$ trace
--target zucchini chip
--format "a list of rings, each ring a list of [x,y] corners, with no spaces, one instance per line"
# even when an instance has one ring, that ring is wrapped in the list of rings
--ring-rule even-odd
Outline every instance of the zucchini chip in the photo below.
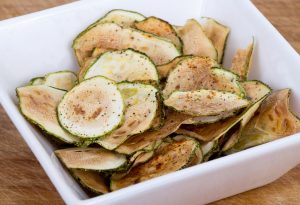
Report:
[[[58,71],[60,72],[55,72],[47,74],[44,79],[44,84],[48,86],[63,90],[69,91],[71,89],[76,85],[77,81],[77,77],[73,72],[69,71]]]
[[[84,76],[84,80],[96,76],[101,75],[117,82],[125,81],[129,81],[131,82],[135,81],[152,82],[158,83],[158,74],[155,66],[153,63],[146,55],[131,49],[125,49],[127,50],[115,51],[107,52],[103,54],[88,68]]]
[[[117,50],[131,48],[139,51],[144,53],[149,56],[154,63],[158,65],[166,63],[170,61],[182,53],[170,42],[155,35],[134,29],[130,28],[123,28],[116,24],[112,23],[102,23],[88,29],[80,34],[74,41],[73,46],[79,65],[82,65],[86,58],[91,56],[93,51],[96,47],[106,49],[115,49]]]
[[[105,148],[110,150],[114,149],[124,142],[126,139],[135,134],[143,133],[143,132],[151,127],[154,119],[155,119],[158,106],[158,103],[156,95],[158,91],[154,86],[137,83],[119,83],[118,87],[123,97],[126,108],[124,116],[124,122],[119,128],[115,130],[110,134],[99,140],[96,142]]]
[[[134,25],[136,28],[145,32],[151,33],[161,37],[163,37],[170,40],[179,50],[182,50],[182,42],[172,25],[170,24],[166,21],[156,17],[152,16],[151,17],[147,17],[147,18],[141,21],[135,23]]]
[[[205,25],[204,26],[204,30],[207,37],[209,38],[216,49],[218,54],[218,63],[222,63],[225,50],[226,46],[227,39],[229,34],[230,30],[229,28],[221,24],[215,20],[211,18],[208,18],[206,17],[207,20]]]
[[[255,127],[260,130],[261,130],[270,134],[282,137],[294,134],[300,131],[300,122],[299,118],[294,115],[290,110],[289,105],[290,89],[284,89],[272,93],[264,102],[261,106],[259,111],[259,115]]]
[[[251,66],[252,57],[254,48],[254,38],[252,42],[246,49],[238,49],[235,55],[234,56],[232,63],[231,71],[235,73],[241,77],[239,78],[243,81],[247,80],[249,71]]]
[[[58,107],[58,116],[60,124],[73,135],[88,139],[96,139],[109,133],[115,129],[123,122],[124,104],[122,96],[116,84],[112,81],[100,76],[98,76],[84,81],[75,87],[64,96]]]
[[[34,77],[36,78],[32,78],[29,82],[28,85],[43,85],[45,81],[44,77]]]
[[[141,21],[145,19],[145,16],[137,12],[126,10],[118,9],[114,9],[116,10],[112,10],[107,13],[101,18],[94,23],[89,26],[88,28],[90,28],[98,24],[105,23],[115,23],[123,27],[132,27],[136,21]]]
[[[80,139],[70,134],[61,128],[57,119],[57,113],[56,108],[66,92],[61,90],[56,89],[45,85],[35,85],[22,87],[16,89],[17,95],[19,99],[19,105],[21,113],[28,119],[28,121],[36,125],[48,134],[65,143],[72,144],[76,144],[80,142]]]
[[[203,155],[203,162],[204,162],[208,161],[211,156],[219,150],[219,145],[218,140],[213,140],[215,141],[212,141],[201,144],[201,148]]]
[[[237,95],[229,92],[202,89],[197,91],[176,91],[171,94],[168,99],[164,100],[164,104],[169,107],[171,107],[177,111],[193,116],[203,116],[218,115],[226,113],[231,112],[237,111],[249,105],[249,100],[244,99]]]
[[[253,104],[246,109],[240,114],[236,116],[231,117],[225,120],[219,121],[215,123],[199,125],[182,125],[181,128],[176,131],[177,134],[181,134],[196,138],[202,141],[207,142],[215,140],[217,140],[225,134],[232,128],[239,123],[241,123],[243,127],[244,126],[254,114],[259,107],[259,106],[264,99],[263,97],[261,100]]]
[[[71,172],[75,179],[85,188],[97,194],[104,194],[109,192],[109,188],[106,183],[104,176],[101,173],[93,171],[88,171],[76,169],[72,169]]]
[[[200,147],[199,143],[195,140],[190,138],[186,138],[179,141],[174,141],[162,146],[158,149],[153,157],[147,162],[139,165],[131,169],[131,170],[127,175],[122,178],[118,180],[111,179],[111,185],[110,187],[112,191],[116,190],[144,181],[173,172],[184,168],[192,165],[191,162],[193,162],[195,158],[196,153],[199,153]]]
[[[55,150],[56,155],[63,164],[69,169],[78,169],[87,170],[102,171],[106,171],[119,170],[125,168],[127,165],[127,160],[125,155],[120,154],[107,150],[100,148],[69,148],[65,149]]]
[[[272,91],[270,87],[267,85],[259,81],[253,80],[251,81],[247,81],[241,82],[241,86],[244,88],[247,98],[253,103],[258,101],[259,100],[267,94],[268,94]]]
[[[214,90],[225,91],[235,93],[242,96],[244,95],[244,90],[240,85],[238,81],[238,76],[226,70],[218,68],[212,68],[219,65],[215,61],[209,58],[195,57],[189,57],[183,58],[169,74],[163,93],[164,98],[168,98],[169,95],[174,91],[192,91],[202,89],[209,89]]]
[[[183,122],[191,117],[191,116],[186,115],[172,111],[169,111],[166,116],[166,119],[164,125],[158,130],[150,130],[144,133],[136,135],[131,137],[122,144],[116,149],[117,152],[127,154],[129,155],[136,152],[137,151],[145,149],[146,147],[150,145],[151,147],[155,146],[155,143],[160,140],[167,137],[168,136],[176,131],[182,123]]]
[[[159,76],[160,79],[164,79],[167,78],[167,77],[172,69],[183,59],[187,57],[188,56],[180,56],[173,59],[173,60],[168,63],[161,65],[157,66],[157,69]]]
[[[203,57],[209,57],[217,61],[218,59],[218,54],[216,49],[211,41],[205,34],[201,25],[194,19],[189,19],[183,27],[179,29],[178,33],[183,42],[183,54],[186,55],[191,55]]]

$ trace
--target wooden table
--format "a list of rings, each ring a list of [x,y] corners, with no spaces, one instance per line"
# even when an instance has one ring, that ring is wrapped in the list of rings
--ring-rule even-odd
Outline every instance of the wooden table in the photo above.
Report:
[[[0,204],[64,204],[62,200],[35,158],[1,107],[0,108]],[[288,204],[292,205],[300,204],[300,165],[278,180],[266,186],[213,203],[216,205],[230,205],[251,204],[259,205]],[[254,0],[255,4],[292,45],[300,53],[300,0]],[[73,1],[71,0],[0,0],[0,20],[13,17],[67,3]]]

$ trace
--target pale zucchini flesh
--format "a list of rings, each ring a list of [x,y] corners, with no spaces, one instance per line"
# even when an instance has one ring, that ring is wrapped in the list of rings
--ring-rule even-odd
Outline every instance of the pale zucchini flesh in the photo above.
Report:
[[[45,79],[44,82],[45,85],[59,89],[68,91],[74,87],[77,83],[77,77],[74,72],[68,71],[60,71],[58,72],[49,73],[43,78]]]
[[[165,138],[176,131],[184,121],[190,118],[191,116],[176,112],[170,111],[168,113],[167,111],[166,119],[164,125],[158,130],[150,130],[144,133],[137,135],[131,137],[122,144],[116,149],[117,152],[127,154],[131,154],[135,152],[143,149],[150,145],[154,145],[152,144],[158,141]]]
[[[241,80],[243,81],[247,80],[249,71],[251,66],[252,57],[254,48],[254,38],[252,42],[246,49],[238,49],[236,53],[233,58],[232,63],[231,71],[235,73],[240,76]]]
[[[111,180],[111,187],[110,185],[111,190],[117,190],[128,186],[134,184],[151,179],[152,178],[164,175],[184,168],[190,166],[191,161],[193,161],[195,156],[195,152],[200,149],[200,145],[196,140],[192,139],[186,139],[179,141],[174,141],[168,144],[163,146],[157,150],[156,155],[147,162],[142,164],[135,167],[124,177],[118,180]]]
[[[76,144],[80,143],[80,139],[70,134],[63,129],[61,127],[57,119],[57,113],[56,108],[66,92],[64,91],[49,87],[45,85],[34,85],[32,86],[28,86],[17,88],[16,92],[19,99],[19,105],[21,113],[32,123],[35,124],[47,133],[59,140],[69,144]]]
[[[225,52],[226,44],[227,40],[230,30],[229,28],[221,24],[215,20],[211,18],[206,18],[207,20],[205,26],[204,24],[204,29],[205,33],[207,36],[209,38],[216,49],[218,54],[218,63],[222,63],[224,54]]]
[[[88,171],[76,169],[72,170],[71,171],[72,174],[83,187],[97,194],[104,194],[109,192],[109,188],[106,182],[105,178],[101,173],[93,171]]]
[[[157,65],[166,63],[170,61],[182,53],[170,42],[155,35],[130,28],[123,28],[116,24],[112,23],[102,23],[88,29],[75,39],[73,45],[79,64],[82,65],[85,58],[91,56],[92,52],[96,47],[101,48],[108,49],[114,49],[118,50],[130,48],[137,50],[146,54]]]
[[[180,50],[182,50],[182,42],[172,25],[167,22],[166,21],[156,17],[152,16],[151,17],[147,17],[147,18],[141,21],[135,23],[134,26],[138,29],[146,32],[151,33],[164,38],[168,39]]]
[[[116,84],[112,81],[100,76],[98,76],[84,81],[75,87],[64,96],[58,107],[58,119],[63,128],[67,130],[74,135],[86,139],[97,139],[109,133],[118,127],[123,121],[123,116],[125,107],[122,96]]]
[[[218,115],[239,110],[249,105],[249,101],[235,94],[228,92],[213,90],[202,89],[195,91],[176,91],[171,94],[168,99],[164,100],[165,105],[174,109],[177,111],[193,116],[203,116]]]
[[[205,124],[214,123],[218,121],[223,120],[232,116],[236,114],[236,111],[232,112],[226,112],[218,115],[208,116],[204,116],[194,117],[187,120],[182,123],[184,124],[192,124],[196,125]]]
[[[72,169],[90,170],[99,171],[105,171],[118,170],[126,168],[127,162],[126,156],[118,153],[114,152],[101,148],[69,148],[65,149],[55,150],[56,155],[59,159],[67,168]]]
[[[218,54],[216,49],[211,41],[206,35],[201,25],[194,19],[189,19],[183,27],[179,29],[178,33],[183,42],[183,54],[186,55],[193,55],[203,57],[209,57],[217,61],[218,59]]]
[[[138,83],[119,83],[118,87],[123,97],[126,108],[124,116],[124,123],[117,129],[102,139],[98,140],[97,143],[109,150],[115,149],[117,147],[121,144],[132,135],[142,133],[151,127],[154,119],[155,119],[158,106],[158,100],[156,95],[158,91],[154,86]]]
[[[147,82],[154,82],[158,83],[158,74],[155,66],[151,60],[144,54],[130,49],[126,49],[126,50],[107,52],[101,55],[87,70],[84,76],[84,80],[98,75],[106,77],[117,82],[126,81],[132,82],[136,81]]]
[[[159,76],[160,79],[164,79],[167,78],[167,77],[172,69],[183,59],[187,57],[188,56],[180,56],[173,59],[173,60],[168,63],[161,65],[157,66],[157,69]]]

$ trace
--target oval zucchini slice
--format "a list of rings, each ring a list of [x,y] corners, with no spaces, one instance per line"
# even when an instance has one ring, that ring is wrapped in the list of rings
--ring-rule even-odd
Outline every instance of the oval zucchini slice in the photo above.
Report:
[[[190,166],[195,157],[195,153],[200,150],[200,145],[196,140],[192,139],[187,139],[179,141],[174,141],[165,145],[160,147],[156,152],[155,156],[145,163],[137,166],[132,169],[127,175],[122,178],[118,180],[112,179],[110,188],[114,191],[128,186],[160,176],[182,169],[186,167]]]
[[[205,34],[201,25],[194,19],[189,19],[183,27],[179,29],[178,33],[183,42],[183,54],[186,55],[191,55],[203,57],[209,57],[217,61],[218,59],[218,54],[216,49],[211,41]]]
[[[113,80],[117,82],[126,81],[132,82],[135,81],[154,82],[158,83],[158,74],[155,66],[153,63],[146,55],[131,49],[125,49],[127,50],[107,52],[101,55],[87,70],[84,76],[84,80],[98,75],[106,77]]]
[[[164,98],[168,98],[169,95],[174,91],[192,91],[202,89],[209,89],[214,90],[225,91],[235,93],[239,95],[244,96],[244,90],[240,85],[238,81],[238,76],[224,69],[216,68],[212,68],[219,65],[215,61],[209,58],[195,57],[186,57],[179,62],[176,66],[169,74],[163,93]]]
[[[185,115],[181,113],[170,111],[166,114],[166,119],[164,125],[158,130],[151,130],[147,131],[144,133],[132,136],[122,144],[116,149],[117,152],[127,154],[129,155],[134,153],[137,151],[145,149],[147,146],[151,145],[152,148],[153,146],[153,142],[154,144],[158,141],[165,138],[176,131],[184,121],[190,118],[192,116]]]
[[[241,82],[241,85],[244,89],[247,97],[252,103],[256,102],[266,95],[270,93],[272,91],[270,87],[267,85],[259,81],[253,80],[251,81],[247,81]]]
[[[35,85],[22,87],[16,89],[17,95],[19,99],[19,105],[21,113],[28,119],[28,121],[36,125],[48,134],[65,143],[72,144],[76,144],[80,143],[80,139],[70,134],[63,129],[61,127],[57,119],[57,115],[56,108],[66,92],[64,91],[49,87],[45,85]]]
[[[158,101],[156,95],[158,91],[154,86],[137,83],[119,83],[118,87],[123,97],[126,108],[124,116],[124,123],[119,128],[115,130],[110,134],[99,140],[96,142],[105,148],[110,150],[114,149],[124,142],[126,139],[135,134],[143,133],[143,132],[151,127],[153,121],[156,116],[158,105]]]
[[[63,90],[69,91],[71,89],[76,85],[77,81],[77,77],[74,72],[68,71],[58,71],[60,72],[55,72],[47,74],[44,79],[44,84],[48,86]]]
[[[206,23],[204,26],[204,30],[206,35],[211,41],[213,45],[216,49],[218,54],[218,63],[222,63],[227,40],[230,30],[229,28],[221,24],[215,20],[211,18],[207,18],[206,16]]]
[[[145,32],[151,33],[161,37],[163,37],[170,40],[179,50],[182,50],[182,42],[172,25],[170,24],[166,21],[156,17],[152,16],[151,17],[147,17],[147,18],[141,21],[135,23],[134,25],[136,28]]]
[[[106,183],[106,181],[104,177],[101,173],[93,171],[88,171],[76,169],[72,169],[71,172],[75,179],[85,188],[97,194],[104,194],[109,192],[109,188]]]
[[[244,99],[237,95],[229,92],[202,89],[197,91],[176,91],[171,94],[168,99],[164,100],[164,104],[169,107],[171,107],[177,111],[193,116],[201,116],[218,115],[239,110],[249,105],[249,101],[246,99]]]
[[[120,154],[107,150],[100,148],[69,148],[65,149],[55,150],[56,155],[63,164],[69,169],[78,169],[87,170],[102,171],[106,171],[119,170],[125,168],[127,165],[127,160],[125,155]]]
[[[145,19],[145,16],[137,12],[126,10],[118,9],[114,9],[116,10],[112,10],[107,13],[101,18],[94,23],[89,26],[88,28],[90,28],[98,24],[103,23],[115,23],[123,27],[132,27],[136,21],[141,21]]]
[[[181,53],[172,43],[152,34],[143,32],[135,29],[129,28],[123,28],[113,23],[103,23],[95,26],[87,30],[82,33],[74,40],[73,47],[75,51],[76,56],[80,65],[82,65],[84,61],[87,57],[91,56],[93,50],[97,47],[101,48],[118,49],[116,50],[131,48],[139,51],[144,53],[149,56],[154,63],[158,65],[166,63],[170,61],[181,54]]]
[[[58,107],[58,118],[61,125],[72,134],[83,138],[92,139],[96,139],[105,135],[117,128],[122,122],[124,110],[125,107],[122,96],[116,84],[112,81],[100,76],[98,76],[84,81],[75,87],[64,96]]]
[[[254,48],[254,38],[252,42],[246,49],[238,49],[235,55],[234,56],[232,63],[231,71],[235,73],[240,76],[241,80],[243,81],[247,80],[249,71],[251,66],[252,57]]]
[[[259,115],[255,126],[256,128],[272,135],[278,136],[282,137],[294,134],[300,131],[300,121],[298,117],[293,114],[290,110],[289,105],[290,89],[284,89],[272,93],[263,103],[259,111]]]
[[[44,77],[35,77],[37,78],[33,78],[29,81],[28,85],[43,85],[45,81]]]

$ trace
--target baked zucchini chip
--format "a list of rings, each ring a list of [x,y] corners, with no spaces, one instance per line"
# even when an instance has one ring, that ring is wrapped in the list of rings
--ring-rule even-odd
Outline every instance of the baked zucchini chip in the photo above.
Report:
[[[225,52],[226,44],[227,40],[230,30],[229,28],[221,24],[215,20],[211,18],[207,18],[206,16],[206,23],[204,26],[204,30],[206,35],[211,41],[213,45],[216,49],[218,54],[218,63],[222,64],[224,54]]]
[[[163,95],[165,99],[173,92],[177,90],[180,91],[192,91],[202,89],[207,89],[232,92],[239,95],[244,96],[244,90],[240,85],[238,81],[239,80],[238,76],[224,69],[217,68],[213,68],[219,65],[213,60],[209,58],[195,57],[192,56],[182,59],[176,66],[169,74],[165,87],[163,91]]]
[[[216,49],[211,41],[206,35],[201,25],[194,19],[189,19],[183,27],[178,30],[178,33],[183,43],[183,54],[186,55],[191,55],[203,57],[208,57],[213,59],[217,61],[218,59],[218,54]]]
[[[134,25],[136,28],[145,32],[151,33],[164,38],[168,39],[180,50],[182,50],[182,42],[172,25],[170,24],[166,21],[156,17],[152,16],[151,17],[147,17],[147,18],[141,21],[135,23]]]
[[[249,100],[253,103],[257,102],[259,100],[267,94],[271,93],[272,89],[267,85],[259,81],[255,80],[250,80],[252,81],[245,81],[240,83],[243,88],[244,88],[246,96]]]
[[[132,82],[136,81],[147,82],[154,82],[158,85],[158,74],[155,66],[151,60],[144,54],[134,50],[130,49],[125,49],[127,50],[115,51],[107,52],[101,55],[87,70],[84,76],[84,80],[98,75],[106,77],[117,82],[126,81]]]
[[[101,139],[96,142],[105,148],[110,150],[114,149],[123,143],[128,138],[133,135],[142,133],[150,128],[151,128],[154,119],[155,119],[158,106],[158,100],[156,95],[158,91],[154,86],[137,83],[119,83],[118,87],[123,97],[125,105],[124,123],[117,129],[102,139]]]
[[[59,103],[63,97],[67,92],[44,85],[34,85],[30,86],[21,87],[16,89],[17,95],[19,99],[19,105],[21,113],[23,114],[28,121],[36,125],[48,134],[65,143],[72,144],[76,144],[80,143],[80,139],[70,134],[63,129],[61,127],[57,119],[57,113],[56,109]]]
[[[252,42],[246,49],[238,49],[235,55],[234,56],[232,63],[231,71],[235,73],[241,77],[239,78],[243,81],[247,80],[249,71],[251,66],[252,57],[254,48],[254,38]]]
[[[118,180],[111,179],[111,183],[110,188],[114,191],[128,186],[134,184],[144,181],[176,171],[182,169],[186,167],[191,166],[191,162],[195,161],[195,154],[201,152],[199,143],[195,140],[191,138],[187,138],[177,141],[173,141],[160,147],[156,152],[154,157],[147,162],[143,164],[137,166],[132,169],[127,175],[122,178]]]
[[[32,78],[29,82],[28,85],[43,85],[45,81],[44,77],[34,77],[36,78]]]
[[[165,105],[174,109],[179,112],[182,112],[189,115],[194,116],[209,116],[218,115],[230,112],[234,112],[239,110],[249,105],[249,101],[233,93],[221,91],[201,89],[196,91],[176,91],[171,94],[168,99],[164,100]]]
[[[70,170],[75,179],[85,188],[97,194],[104,194],[109,192],[109,186],[108,186],[104,177],[103,174],[95,171],[88,171],[76,169],[71,169],[73,170]]]
[[[176,131],[184,121],[190,118],[191,118],[191,116],[176,112],[172,111],[168,111],[170,112],[167,112],[166,119],[164,125],[158,130],[150,130],[144,133],[132,136],[117,148],[116,151],[120,153],[127,154],[129,155],[134,153],[137,151],[142,150],[149,146],[151,147],[151,149],[154,147],[156,142],[160,140],[165,138]]]
[[[57,109],[58,111],[58,118],[62,127],[74,135],[84,139],[95,140],[111,132],[123,123],[123,116],[125,107],[122,96],[116,84],[110,80],[100,76],[97,76],[84,81],[75,87],[64,96]]]
[[[157,68],[157,69],[159,76],[160,79],[164,79],[167,78],[167,77],[172,69],[183,59],[187,57],[188,56],[180,56],[173,59],[173,60],[168,63],[162,65],[158,65]]]
[[[232,112],[226,112],[218,115],[206,116],[193,117],[183,122],[183,124],[192,124],[196,125],[205,124],[214,123],[218,121],[223,120],[232,116],[236,115],[236,112],[234,111]]]
[[[61,71],[57,72],[49,73],[44,77],[44,83],[45,85],[59,89],[68,91],[72,89],[77,83],[77,77],[74,72],[68,71]]]
[[[145,19],[145,16],[137,12],[133,11],[118,9],[114,9],[116,10],[112,10],[107,13],[101,18],[89,26],[88,28],[90,28],[98,24],[105,23],[115,23],[123,27],[132,27],[136,21],[141,21]]]
[[[55,153],[59,160],[69,169],[94,170],[92,171],[106,171],[119,170],[127,167],[127,161],[126,156],[118,153],[114,152],[101,148],[68,148],[66,149],[55,150]]]
[[[169,41],[152,34],[130,28],[123,28],[116,24],[112,23],[102,23],[88,29],[77,36],[73,43],[73,48],[75,52],[79,65],[83,65],[86,58],[91,56],[93,51],[96,47],[106,49],[113,49],[118,50],[130,48],[137,50],[146,54],[157,65],[167,63],[182,53]]]

